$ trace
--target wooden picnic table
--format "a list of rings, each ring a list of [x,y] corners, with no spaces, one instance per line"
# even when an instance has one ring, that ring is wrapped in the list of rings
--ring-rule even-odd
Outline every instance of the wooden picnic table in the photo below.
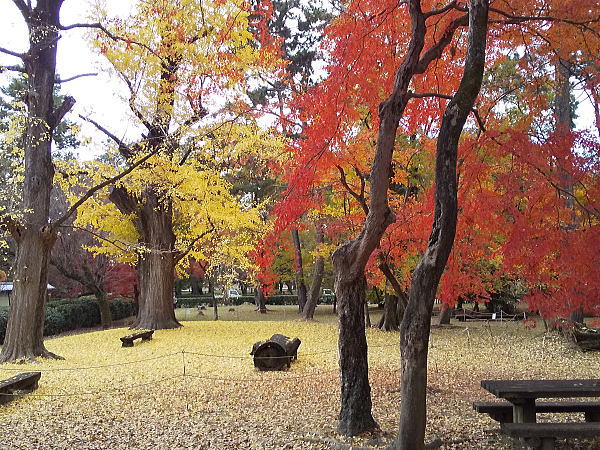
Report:
[[[536,423],[536,407],[535,400],[539,398],[567,398],[590,397],[600,397],[600,379],[574,379],[570,380],[481,380],[481,387],[498,397],[508,400],[513,406],[513,423]]]

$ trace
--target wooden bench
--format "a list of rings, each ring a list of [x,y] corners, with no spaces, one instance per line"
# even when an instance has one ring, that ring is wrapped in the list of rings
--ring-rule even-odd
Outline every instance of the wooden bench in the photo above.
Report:
[[[600,422],[600,401],[566,401],[564,402],[536,402],[535,407],[536,413],[575,413],[584,412],[586,422]],[[474,409],[480,413],[485,413],[489,414],[491,418],[502,423],[513,423],[513,405],[508,402],[473,402]]]
[[[38,388],[38,382],[41,376],[41,372],[28,372],[24,373],[21,373],[15,376],[0,382],[0,404],[4,404],[18,397],[20,392],[25,393],[31,392]]]
[[[555,440],[559,438],[592,438],[600,436],[600,422],[582,422],[578,423],[505,423],[501,424],[502,432],[510,436],[517,438],[523,438],[529,446],[544,450],[550,450],[554,449]]]
[[[133,347],[134,345],[133,341],[138,338],[142,338],[142,341],[147,341],[152,339],[152,335],[155,330],[146,330],[148,331],[143,331],[119,338],[122,342],[122,347]]]

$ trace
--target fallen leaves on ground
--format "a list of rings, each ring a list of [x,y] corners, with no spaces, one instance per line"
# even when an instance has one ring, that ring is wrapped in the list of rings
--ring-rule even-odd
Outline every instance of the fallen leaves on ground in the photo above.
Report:
[[[45,341],[49,350],[64,357],[65,361],[43,360],[39,365],[0,365],[0,380],[22,371],[42,371],[39,389],[0,408],[0,448],[81,449],[154,449],[158,448],[239,449],[323,449],[347,446],[382,447],[392,439],[397,428],[399,404],[399,334],[373,330],[368,331],[371,382],[375,417],[384,431],[378,436],[367,436],[351,439],[338,435],[335,428],[339,404],[339,377],[337,367],[337,327],[333,324],[299,322],[187,322],[183,328],[172,330],[157,330],[150,342],[137,341],[133,348],[122,348],[119,338],[130,333],[127,329],[115,329],[61,337]],[[579,352],[556,337],[526,330],[520,324],[504,323],[433,330],[430,349],[427,440],[441,439],[446,444],[441,448],[496,449],[512,448],[513,442],[499,435],[497,422],[472,410],[472,401],[493,399],[478,386],[482,378],[596,378],[600,372],[600,354]],[[269,337],[276,332],[302,339],[297,359],[288,370],[281,372],[260,372],[254,368],[250,351],[253,343]]]

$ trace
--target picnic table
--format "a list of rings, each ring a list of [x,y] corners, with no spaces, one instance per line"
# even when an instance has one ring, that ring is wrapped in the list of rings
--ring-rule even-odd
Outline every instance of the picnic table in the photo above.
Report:
[[[600,379],[573,379],[570,380],[481,380],[481,386],[496,396],[509,401],[512,405],[512,421],[501,422],[501,428],[503,432],[514,437],[525,439],[527,443],[535,448],[553,449],[555,438],[583,438],[600,436],[600,405],[596,402],[576,402],[536,403],[536,399],[543,398],[565,398],[600,397]],[[536,423],[536,412],[574,412],[585,412],[586,422],[554,423]],[[499,411],[504,407],[500,404],[485,404],[474,405],[480,412]],[[490,411],[483,411],[486,407]]]
[[[508,400],[513,406],[513,422],[518,423],[536,423],[536,408],[535,399],[540,398],[566,398],[589,397],[600,397],[600,379],[574,379],[572,380],[481,380],[481,386],[496,396]]]

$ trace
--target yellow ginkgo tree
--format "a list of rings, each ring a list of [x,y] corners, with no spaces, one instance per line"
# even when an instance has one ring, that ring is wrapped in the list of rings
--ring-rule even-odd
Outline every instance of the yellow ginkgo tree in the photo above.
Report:
[[[104,170],[116,170],[121,163],[137,159],[142,154],[153,154],[139,170],[122,179],[104,196],[113,204],[97,199],[81,209],[78,221],[87,222],[130,242],[122,256],[137,263],[140,291],[138,316],[133,328],[161,329],[181,326],[174,317],[172,298],[176,265],[188,254],[205,260],[217,246],[214,239],[232,240],[237,255],[248,249],[259,224],[257,213],[241,198],[233,197],[223,177],[240,169],[246,158],[279,153],[283,143],[281,139],[256,125],[257,115],[246,94],[261,79],[275,77],[281,65],[274,48],[257,38],[258,27],[247,2],[237,0],[215,1],[137,1],[128,18],[110,18],[99,8],[100,22],[110,24],[110,32],[96,35],[95,46],[109,61],[128,90],[128,103],[134,117],[144,127],[144,135],[136,142],[126,143],[92,118],[87,119],[114,141],[117,150]],[[99,165],[93,176],[108,176]],[[110,33],[124,38],[113,40]]]

